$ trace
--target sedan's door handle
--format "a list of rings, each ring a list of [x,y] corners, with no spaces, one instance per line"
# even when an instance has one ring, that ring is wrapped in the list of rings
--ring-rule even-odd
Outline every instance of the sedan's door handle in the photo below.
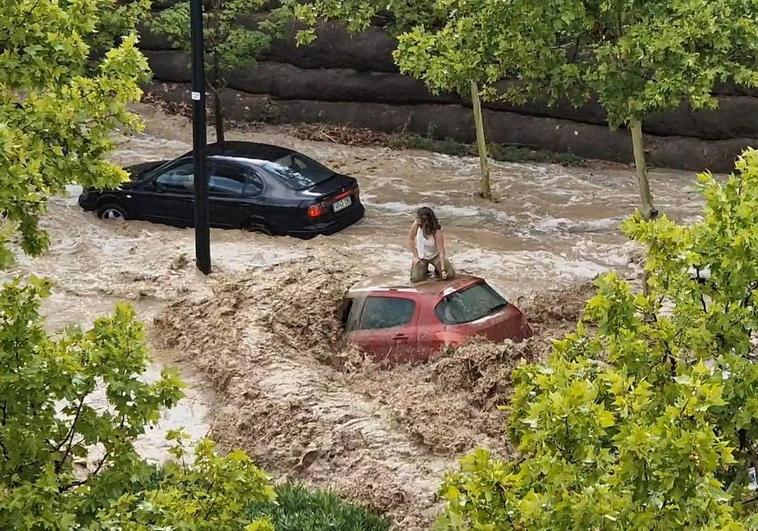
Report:
[[[190,197],[189,198],[185,198],[184,201],[187,202],[194,202],[194,198]]]
[[[407,342],[408,340],[408,336],[404,334],[398,334],[394,336],[393,335],[392,339],[397,342]]]

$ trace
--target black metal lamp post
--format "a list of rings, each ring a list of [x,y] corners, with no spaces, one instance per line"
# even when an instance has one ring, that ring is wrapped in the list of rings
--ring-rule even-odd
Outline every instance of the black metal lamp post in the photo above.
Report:
[[[193,79],[192,93],[193,107],[193,147],[194,169],[194,209],[196,264],[199,270],[206,275],[211,272],[209,215],[208,182],[206,163],[206,120],[205,97],[204,45],[203,32],[203,0],[190,0],[191,8],[192,73]]]

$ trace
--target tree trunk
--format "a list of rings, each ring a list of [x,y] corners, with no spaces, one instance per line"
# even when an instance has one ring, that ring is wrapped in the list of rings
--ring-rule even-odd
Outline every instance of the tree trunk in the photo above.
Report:
[[[489,168],[482,112],[478,86],[474,80],[470,84],[471,88],[472,107],[473,107],[477,143],[477,147],[480,160],[481,180],[480,187],[480,194],[482,198],[490,201],[495,200],[491,190]]]
[[[636,172],[641,202],[640,212],[644,220],[656,219],[658,212],[653,205],[653,201],[648,179],[642,132],[641,121],[633,121],[629,127],[632,138]],[[642,284],[643,282],[643,293],[646,297],[649,293],[648,271],[646,268],[643,273]]]
[[[217,143],[224,144],[224,139],[223,110],[222,108],[221,95],[225,82],[222,83],[219,61],[217,53],[213,53],[213,73],[214,119],[216,138]]]
[[[629,126],[632,138],[636,172],[641,202],[640,212],[645,220],[657,218],[658,212],[653,205],[653,200],[650,189],[647,172],[643,141],[641,121],[634,121]]]
[[[222,104],[220,96],[220,89],[214,89],[213,92],[214,116],[214,120],[216,140],[219,144],[224,144],[224,136],[223,115]]]

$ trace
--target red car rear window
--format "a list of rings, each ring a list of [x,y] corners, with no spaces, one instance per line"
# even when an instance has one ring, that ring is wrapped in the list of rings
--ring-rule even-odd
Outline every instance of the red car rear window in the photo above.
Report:
[[[463,324],[477,320],[489,315],[507,306],[508,302],[486,283],[482,282],[453,293],[449,295],[439,303],[435,309],[435,313],[440,322],[450,325]]]

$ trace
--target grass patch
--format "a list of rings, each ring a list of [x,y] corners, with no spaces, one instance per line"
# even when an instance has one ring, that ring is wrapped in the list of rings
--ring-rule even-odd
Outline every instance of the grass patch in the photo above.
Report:
[[[505,162],[540,162],[560,164],[566,166],[586,166],[588,161],[572,153],[559,153],[546,150],[536,150],[525,147],[501,145],[495,144],[488,146],[488,153],[492,159]]]
[[[287,483],[277,488],[277,501],[271,504],[255,504],[250,509],[249,515],[251,519],[267,516],[271,521],[277,531],[386,531],[390,528],[388,521],[364,508],[345,501],[332,492],[323,490],[309,490],[299,484]]]
[[[313,124],[301,124],[293,128],[292,135],[305,140],[323,141],[352,146],[382,146],[400,150],[407,149],[416,149],[456,156],[478,156],[476,145],[460,142],[451,138],[435,139],[432,130],[426,135],[406,133],[384,133],[364,128],[354,128],[343,125]],[[488,156],[495,160],[505,162],[534,162],[553,163],[569,166],[587,166],[587,160],[570,153],[559,153],[520,146],[493,144],[488,146]]]
[[[513,146],[497,144],[489,144],[488,149],[488,156],[495,160],[505,162],[532,162],[555,163],[570,166],[586,166],[585,159],[570,153],[557,153],[545,150],[538,150],[520,146]],[[450,138],[440,140],[425,136],[410,134],[394,134],[387,137],[386,146],[395,149],[417,149],[441,153],[454,156],[479,156],[475,144],[463,143]]]

